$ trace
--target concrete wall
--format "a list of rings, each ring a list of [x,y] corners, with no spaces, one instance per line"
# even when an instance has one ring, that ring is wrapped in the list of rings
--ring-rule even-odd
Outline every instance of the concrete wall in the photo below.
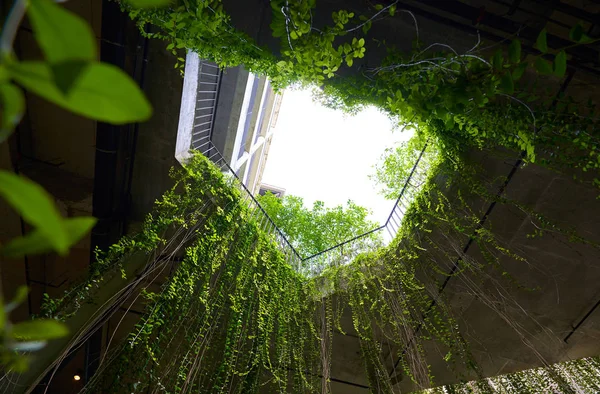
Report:
[[[169,168],[181,166],[175,158],[180,106],[183,86],[183,78],[178,71],[173,69],[174,59],[173,55],[166,51],[164,42],[150,39],[149,44],[145,86],[144,90],[154,109],[152,118],[139,125],[139,129],[135,154],[131,192],[131,216],[133,220],[142,220],[152,209],[155,200],[171,187],[173,183],[169,176]]]
[[[218,103],[215,118],[212,140],[215,145],[228,161],[230,161],[233,153],[235,138],[240,118],[245,89],[249,74],[246,70],[240,67],[224,69],[221,80]]]

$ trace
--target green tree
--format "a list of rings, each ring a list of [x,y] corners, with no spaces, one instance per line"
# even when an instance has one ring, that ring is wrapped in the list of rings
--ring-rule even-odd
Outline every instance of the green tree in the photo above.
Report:
[[[307,208],[304,204],[303,198],[297,196],[289,195],[279,198],[271,193],[256,197],[267,213],[281,230],[302,257],[307,257],[327,249],[340,243],[379,227],[376,222],[368,220],[369,210],[356,204],[352,200],[348,200],[345,206],[339,205],[333,208],[329,208],[321,201],[315,201],[311,209]],[[380,242],[380,235],[376,232],[367,237],[364,241],[375,242]]]
[[[401,192],[414,167],[417,160],[421,157],[416,174],[411,181],[411,186],[418,186],[420,182],[425,179],[419,179],[427,172],[422,170],[429,168],[435,161],[438,156],[438,152],[434,144],[427,144],[427,139],[424,135],[417,133],[415,136],[393,148],[387,148],[381,157],[379,162],[375,166],[375,173],[369,177],[378,185],[380,192],[385,198],[393,200],[397,199]],[[428,148],[421,155],[426,143]]]

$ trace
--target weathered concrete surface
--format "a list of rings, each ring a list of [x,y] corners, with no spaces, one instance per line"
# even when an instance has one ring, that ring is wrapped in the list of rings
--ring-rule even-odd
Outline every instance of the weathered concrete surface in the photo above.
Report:
[[[173,185],[169,173],[170,168],[180,166],[175,157],[179,115],[183,83],[183,78],[178,71],[173,68],[175,59],[165,48],[165,42],[156,40],[149,40],[149,46],[144,91],[154,109],[154,114],[148,121],[139,125],[133,172],[131,191],[131,219],[136,220],[141,220],[150,212],[155,201]]]

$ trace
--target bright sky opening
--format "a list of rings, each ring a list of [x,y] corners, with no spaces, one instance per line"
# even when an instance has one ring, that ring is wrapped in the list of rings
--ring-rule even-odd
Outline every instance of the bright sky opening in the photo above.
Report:
[[[378,189],[369,176],[375,173],[374,167],[387,147],[391,147],[410,138],[413,134],[412,130],[394,130],[393,122],[374,107],[370,107],[353,116],[327,108],[313,101],[311,90],[286,90],[283,99],[262,181],[268,184],[286,189],[286,193],[303,197],[307,207],[311,207],[314,201],[321,200],[328,207],[345,204],[348,198],[372,211],[371,219],[383,224],[391,211],[394,202],[387,200],[378,194]]]

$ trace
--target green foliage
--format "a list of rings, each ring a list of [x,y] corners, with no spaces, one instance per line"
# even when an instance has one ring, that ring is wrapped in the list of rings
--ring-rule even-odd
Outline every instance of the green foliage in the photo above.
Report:
[[[290,195],[279,198],[271,193],[267,193],[263,196],[258,196],[257,200],[301,256],[305,258],[334,246],[340,243],[378,227],[377,223],[368,220],[369,210],[356,204],[350,199],[345,206],[341,205],[328,209],[322,201],[315,201],[311,209],[306,208],[301,197]],[[376,234],[364,241],[375,242],[379,241]]]
[[[540,31],[540,32],[536,40],[536,47],[539,51],[543,53],[547,53],[548,52],[547,39],[547,32],[545,28]]]
[[[547,392],[551,390],[564,393],[573,392],[582,392],[591,393],[600,389],[600,360],[597,356],[555,364],[549,367],[531,369],[506,375],[502,375],[478,381],[463,383],[427,390],[419,391],[418,394],[456,393],[461,394],[493,394],[499,392],[510,394],[533,394]]]
[[[67,232],[63,225],[61,216],[54,204],[52,197],[41,187],[33,182],[6,171],[0,171],[0,194],[23,218],[27,222],[36,228],[39,233],[38,237],[43,237],[50,246],[62,254],[66,253],[70,245]]]
[[[151,114],[151,107],[139,88],[123,71],[116,67],[96,61],[97,57],[96,39],[90,27],[82,19],[50,0],[15,1],[0,35],[0,143],[5,141],[19,122],[25,110],[25,101],[23,93],[13,82],[57,105],[76,113],[98,120],[119,124],[148,119]],[[0,252],[3,256],[16,258],[31,254],[45,253],[55,251],[63,255],[93,227],[97,220],[88,217],[62,218],[54,203],[53,198],[39,185],[11,172],[0,171],[0,195],[32,228],[28,234],[10,241],[0,247]],[[26,354],[43,348],[48,340],[59,338],[68,333],[65,325],[57,321],[40,319],[12,324],[6,315],[27,297],[27,288],[21,288],[13,301],[4,306],[0,294],[0,364],[6,372],[22,372],[27,368],[29,360]],[[12,50],[13,41],[20,23],[26,11],[37,42],[44,56],[44,61],[19,61]]]
[[[163,7],[167,5],[172,1],[170,0],[129,0],[129,4],[134,8],[140,9],[144,8],[148,8]]]
[[[567,58],[566,54],[564,50],[561,50],[556,56],[554,62],[554,74],[559,77],[563,77],[565,75],[567,68]]]
[[[3,106],[2,121],[0,125],[0,143],[4,142],[10,134],[14,128],[20,121],[25,109],[25,102],[24,97],[19,88],[11,84],[6,83],[4,84],[0,84],[0,102]]]
[[[386,198],[392,200],[396,200],[404,188],[413,168],[423,149],[427,143],[426,137],[422,132],[418,132],[415,136],[393,148],[387,148],[377,164],[375,166],[375,172],[370,178],[381,188],[379,192]],[[438,153],[434,145],[429,144],[428,148],[423,155],[421,165],[426,168],[434,166],[437,161]]]
[[[0,303],[2,307],[0,309],[0,363],[6,371],[18,372],[22,372],[27,369],[29,360],[27,353],[35,351],[44,347],[48,340],[59,338],[69,334],[65,325],[57,321],[49,319],[38,319],[31,321],[25,321],[14,324],[8,319],[8,314],[26,300],[28,292],[27,288],[23,286],[18,289],[14,299],[5,305],[0,295]]]
[[[423,131],[418,137],[395,152],[387,153],[376,175],[388,196],[396,195],[424,140],[434,145],[430,176],[404,217],[399,233],[389,246],[358,255],[351,264],[328,267],[319,277],[307,278],[293,270],[294,256],[279,248],[279,240],[260,231],[261,216],[257,219],[236,188],[206,159],[195,155],[186,167],[173,172],[177,185],[157,202],[155,212],[145,221],[143,232],[123,239],[102,254],[85,281],[57,300],[46,299],[45,315],[68,320],[93,294],[106,276],[118,274],[134,253],[152,255],[148,268],[165,268],[164,256],[179,253],[184,256],[160,291],[143,290],[147,311],[126,341],[88,386],[89,391],[104,392],[170,391],[175,392],[321,392],[321,375],[329,368],[333,327],[343,333],[342,318],[350,317],[371,385],[389,393],[393,387],[381,356],[381,337],[401,351],[398,364],[404,375],[424,387],[435,381],[426,360],[433,356],[453,367],[460,362],[478,371],[443,296],[436,291],[448,276],[474,278],[472,292],[501,316],[504,309],[519,310],[507,288],[534,291],[510,276],[500,263],[501,259],[529,263],[494,235],[489,225],[479,225],[481,213],[472,202],[482,198],[517,207],[528,213],[538,226],[532,237],[553,231],[581,243],[583,239],[522,205],[496,196],[463,157],[467,150],[504,148],[526,152],[526,159],[559,169],[597,170],[599,166],[593,105],[589,117],[580,117],[572,108],[578,104],[560,96],[555,110],[546,111],[554,96],[544,96],[521,77],[526,74],[563,76],[566,71],[566,51],[547,47],[546,30],[541,31],[535,45],[546,57],[557,51],[553,64],[538,56],[527,60],[521,59],[519,40],[511,42],[506,60],[501,49],[488,61],[477,52],[459,53],[437,43],[424,50],[418,41],[412,53],[391,52],[382,65],[365,76],[337,78],[340,67],[353,67],[366,51],[366,36],[373,19],[343,10],[334,12],[329,26],[312,26],[316,1],[272,1],[274,35],[281,38],[281,51],[277,55],[255,45],[250,38],[234,29],[220,1],[210,0],[155,9],[135,10],[122,3],[143,30],[151,23],[159,30],[144,34],[168,41],[168,47],[182,62],[181,50],[190,49],[225,66],[244,64],[252,71],[267,73],[277,88],[294,82],[322,84],[331,106],[354,108],[371,104]],[[65,106],[76,105],[67,100],[90,69],[75,58],[58,64],[3,64],[0,70],[3,87],[11,78],[35,91],[31,77],[42,77],[45,95]],[[307,223],[319,216],[332,233],[345,227],[342,206],[331,213],[318,204],[312,211],[300,209],[297,201],[283,202],[267,196],[264,203],[292,239],[309,249],[322,248],[334,234],[318,234]],[[462,250],[464,238],[473,240],[484,259],[479,262],[463,254],[457,261],[457,250]],[[490,271],[498,273],[499,285],[487,293],[481,287]],[[426,351],[422,341],[439,342],[447,351],[433,355]],[[374,7],[378,13],[396,14],[395,5]],[[518,392],[525,392],[528,383],[519,377],[513,380]],[[575,27],[570,36],[579,45],[585,38]],[[351,222],[364,221],[364,211],[358,210]],[[19,110],[12,108],[10,119],[18,118]],[[433,231],[444,236],[445,243],[438,242]],[[448,262],[456,262],[456,270],[449,271]],[[406,327],[419,327],[419,336]],[[289,212],[298,212],[298,218],[289,218]]]
[[[509,58],[510,62],[516,64],[520,63],[521,59],[521,42],[518,40],[513,40],[510,45],[508,50],[509,52]]]
[[[151,10],[130,10],[130,14],[143,30],[150,24],[159,31],[147,35],[169,41],[168,48],[182,60],[179,51],[185,48],[195,50],[200,57],[214,60],[224,67],[242,65],[252,71],[268,75],[275,87],[282,88],[293,83],[312,84],[320,87],[315,98],[329,107],[354,112],[367,105],[374,105],[394,118],[415,125],[426,131],[443,156],[455,162],[466,150],[499,147],[525,152],[527,161],[535,162],[541,154],[539,163],[555,169],[598,170],[598,144],[591,132],[595,126],[594,116],[578,117],[568,110],[569,103],[559,104],[554,112],[546,111],[555,97],[540,90],[546,76],[565,76],[568,48],[548,48],[546,28],[541,30],[535,43],[541,55],[523,58],[520,39],[511,40],[506,56],[501,48],[487,61],[478,45],[462,55],[444,44],[434,43],[425,48],[417,39],[411,53],[401,53],[387,47],[389,54],[380,67],[343,77],[337,76],[341,67],[352,67],[367,51],[369,40],[367,35],[374,18],[397,15],[396,2],[386,6],[375,6],[373,16],[358,15],[342,9],[332,13],[331,22],[325,26],[313,26],[313,13],[318,12],[315,0],[292,2],[281,0],[271,2],[273,35],[280,38],[280,49],[274,53],[253,43],[251,38],[234,29],[219,0],[197,2],[193,10],[183,5]],[[571,31],[570,36],[576,46],[589,43],[579,23]],[[531,85],[531,78],[523,79],[523,74],[540,81]],[[556,53],[553,62],[546,60],[552,53]],[[579,143],[581,137],[585,139],[585,146]],[[578,135],[576,130],[587,130]]]
[[[269,75],[273,86],[277,88],[282,88],[292,83],[320,83],[335,76],[342,66],[352,67],[357,59],[363,58],[366,50],[364,37],[355,34],[358,29],[364,34],[368,32],[372,20],[345,10],[333,12],[330,25],[316,28],[312,25],[311,15],[317,5],[315,0],[306,0],[290,2],[283,0],[270,1],[273,12],[271,27],[274,37],[281,37],[281,50],[279,56],[275,56],[267,50],[256,46],[248,36],[234,29],[229,23],[230,18],[224,10],[220,0],[195,2],[193,11],[184,5],[148,10],[130,9],[126,3],[121,3],[147,36],[162,39],[169,42],[167,49],[179,58],[176,67],[183,68],[183,60],[179,51],[184,48],[194,50],[200,57],[215,61],[223,67],[236,66],[242,64],[250,71]],[[150,33],[146,32],[147,24],[155,25],[160,31]]]
[[[43,231],[37,228],[25,236],[13,239],[0,249],[0,253],[5,256],[11,258],[16,258],[28,255],[46,253],[55,250],[52,239],[46,235]],[[61,225],[58,232],[62,231],[67,238],[67,244],[69,247],[75,244],[89,232],[96,223],[96,219],[91,217],[77,217],[71,218],[61,219]]]
[[[36,340],[34,341],[59,338],[65,336],[68,332],[65,326],[59,322],[54,320],[38,320],[36,321],[29,321],[18,323],[12,327],[12,334],[15,339],[31,341]]]
[[[24,87],[36,94],[72,112],[91,118],[115,124],[122,124],[145,120],[151,116],[151,107],[133,80],[117,67],[109,64],[93,62],[83,63],[75,63],[77,71],[73,72],[68,69],[64,71],[69,75],[77,75],[77,79],[69,81],[68,94],[64,94],[64,85],[60,86],[53,68],[48,64],[40,62],[23,62],[10,65],[9,69],[16,81]]]
[[[97,55],[96,40],[93,32],[84,20],[68,11],[50,0],[33,0],[29,6],[28,13],[35,35],[36,40],[40,46],[48,63],[55,64],[66,61],[75,60],[94,61]]]
[[[33,0],[30,5],[28,12],[36,39],[40,46],[45,58],[44,62],[18,61],[10,49],[12,32],[8,29],[3,30],[2,43],[1,66],[4,74],[0,82],[3,104],[17,96],[17,103],[21,95],[10,83],[11,78],[25,88],[53,103],[79,114],[98,120],[118,124],[147,120],[152,112],[150,105],[139,88],[131,78],[120,69],[114,66],[97,62],[96,39],[91,29],[82,19],[49,0]],[[5,105],[2,129],[5,136],[8,128],[15,125],[23,106],[16,104]],[[14,10],[7,23],[12,23],[11,28],[17,29],[21,16]],[[17,0],[18,5],[23,0]]]
[[[206,158],[196,153],[185,167],[172,172],[176,185],[158,200],[141,233],[125,238],[105,252],[87,281],[70,291],[63,299],[47,302],[48,316],[67,319],[84,303],[93,300],[93,292],[105,276],[117,274],[137,252],[149,256],[148,266],[160,271],[169,264],[164,255],[179,255],[183,257],[160,290],[143,289],[141,295],[146,303],[145,313],[125,341],[106,360],[103,368],[86,387],[87,392],[145,392],[159,389],[174,392],[254,393],[262,391],[321,393],[321,378],[331,361],[333,330],[345,334],[351,321],[352,334],[359,338],[362,359],[372,387],[380,387],[382,392],[391,392],[392,383],[382,358],[381,338],[398,350],[398,371],[423,387],[436,383],[427,363],[437,359],[455,369],[477,368],[443,295],[436,291],[448,275],[460,278],[466,273],[474,286],[468,288],[488,307],[500,313],[507,308],[519,310],[508,289],[535,291],[511,276],[503,267],[507,260],[530,264],[494,235],[490,226],[479,226],[480,211],[471,206],[481,198],[517,207],[529,215],[539,229],[565,235],[579,243],[585,240],[520,204],[494,195],[495,185],[476,181],[483,175],[465,167],[456,168],[443,161],[430,161],[431,173],[409,207],[398,235],[387,248],[374,244],[368,253],[358,254],[350,264],[329,267],[311,279],[295,271],[289,250],[281,247],[281,241],[260,229],[265,218],[249,205],[230,178],[226,177]],[[288,203],[269,195],[260,198],[265,207],[282,221],[294,219],[285,215],[297,210],[307,221],[311,214],[298,198],[290,197]],[[448,261],[453,262],[470,236],[484,258],[480,261],[463,254],[456,272],[449,273]],[[423,341],[434,341],[446,349],[444,353],[426,351]],[[488,290],[479,286],[488,282],[490,272],[496,272],[499,283]],[[294,227],[289,223],[286,232],[304,231],[305,222]],[[454,193],[449,192],[441,179],[447,179]],[[328,220],[341,219],[335,209]],[[329,213],[318,203],[315,212]],[[421,147],[417,138],[406,145]],[[419,336],[406,327],[419,328]],[[365,212],[358,208],[357,215],[364,218]],[[440,234],[448,243],[439,243]]]

